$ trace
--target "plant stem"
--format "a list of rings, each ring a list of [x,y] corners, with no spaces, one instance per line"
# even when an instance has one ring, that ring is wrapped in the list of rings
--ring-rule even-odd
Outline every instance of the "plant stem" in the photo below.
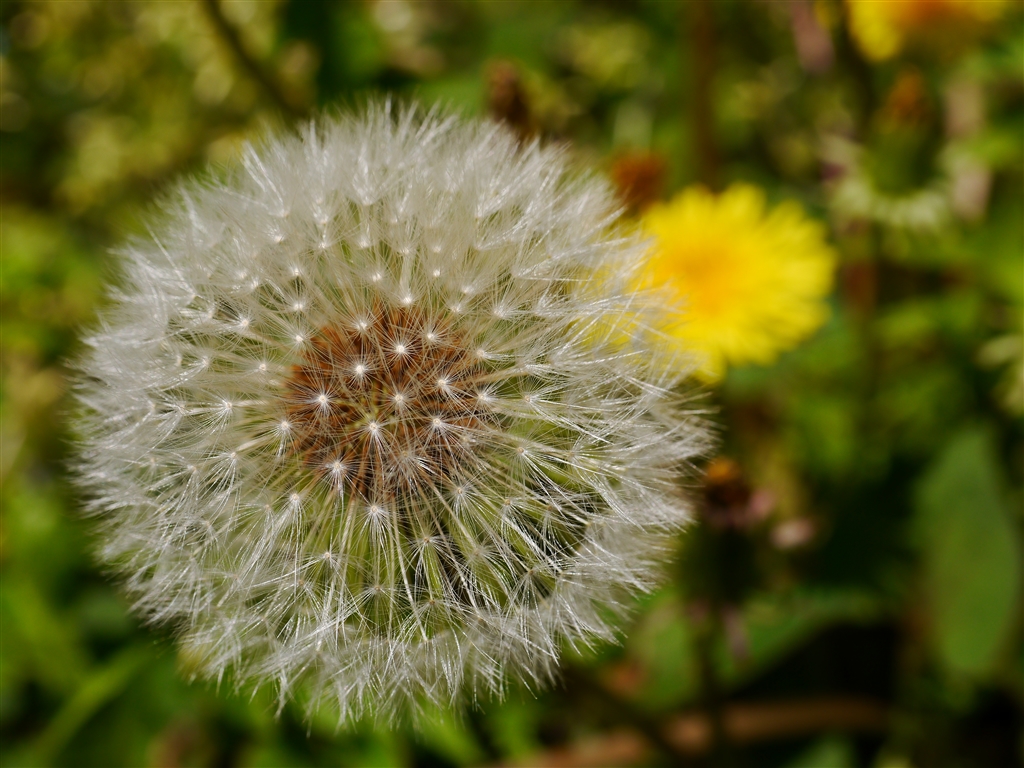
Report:
[[[718,189],[719,157],[715,133],[714,104],[714,70],[715,66],[714,3],[710,0],[693,0],[681,4],[689,13],[684,25],[688,30],[688,39],[684,33],[683,48],[691,50],[691,89],[689,101],[692,117],[692,146],[698,181],[713,190]]]
[[[629,702],[614,693],[592,677],[586,670],[574,667],[566,667],[565,674],[567,683],[580,691],[589,698],[599,700],[615,713],[620,720],[640,732],[649,744],[664,757],[670,759],[672,765],[682,768],[689,765],[696,765],[689,755],[666,738],[659,722],[637,709]]]
[[[708,752],[709,765],[719,768],[726,768],[734,763],[734,751],[725,723],[725,693],[718,675],[714,652],[721,635],[721,624],[719,611],[714,609],[696,634],[695,646],[700,684],[701,707],[705,714],[710,727],[710,742]]]
[[[238,62],[251,78],[256,81],[270,99],[283,113],[296,118],[304,117],[308,110],[293,103],[270,74],[246,50],[237,31],[224,16],[217,0],[202,0],[202,4],[218,34],[231,51]]]

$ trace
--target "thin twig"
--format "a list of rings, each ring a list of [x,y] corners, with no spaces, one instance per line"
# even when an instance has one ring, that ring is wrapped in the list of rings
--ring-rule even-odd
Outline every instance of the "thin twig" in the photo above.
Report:
[[[713,190],[717,189],[719,158],[715,134],[714,97],[715,44],[714,3],[709,0],[696,0],[680,5],[687,17],[682,20],[689,33],[681,50],[690,50],[692,54],[691,63],[692,70],[691,89],[689,102],[692,120],[693,149],[698,181]]]
[[[292,117],[300,118],[306,115],[307,110],[293,103],[274,79],[246,50],[237,31],[224,16],[217,0],[201,0],[206,11],[218,34],[231,50],[234,56],[251,78],[257,82],[267,95],[281,111]]]
[[[871,698],[848,696],[825,696],[753,703],[731,703],[724,708],[723,723],[732,743],[744,745],[810,736],[826,732],[881,733],[888,727],[890,712],[884,703]],[[635,725],[531,756],[527,761],[510,765],[528,765],[532,768],[597,768],[601,766],[620,768],[650,759],[653,745]],[[708,754],[712,746],[712,726],[704,712],[675,715],[660,728],[661,738],[671,746],[673,754],[691,758]]]
[[[566,667],[566,680],[571,686],[579,689],[590,698],[600,700],[615,713],[620,721],[626,723],[641,734],[649,745],[665,757],[671,759],[673,764],[681,767],[691,764],[689,757],[667,738],[658,722],[633,706],[630,702],[619,696],[596,680],[586,670],[570,667]]]
[[[874,83],[874,72],[870,63],[865,59],[850,34],[849,25],[841,24],[838,31],[836,54],[842,69],[852,74],[855,99],[853,111],[857,138],[862,139],[868,129],[868,125],[877,108],[878,96]]]
[[[700,697],[702,706],[710,725],[709,732],[709,756],[719,768],[726,768],[734,763],[731,739],[725,721],[725,696],[716,666],[714,652],[720,633],[719,611],[715,609],[697,630],[694,642],[698,676],[700,683]]]

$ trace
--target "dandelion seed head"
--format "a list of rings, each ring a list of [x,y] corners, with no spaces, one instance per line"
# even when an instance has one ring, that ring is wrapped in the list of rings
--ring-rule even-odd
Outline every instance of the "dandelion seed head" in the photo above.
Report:
[[[615,637],[615,622],[630,594],[654,586],[668,537],[690,517],[676,479],[681,468],[707,448],[705,428],[672,391],[685,374],[651,334],[621,330],[654,327],[655,308],[634,287],[645,246],[615,229],[612,198],[602,183],[572,170],[559,150],[519,142],[496,126],[380,104],[358,116],[332,119],[247,152],[243,167],[219,185],[188,185],[151,236],[128,247],[123,280],[82,365],[80,478],[103,538],[103,558],[125,572],[126,587],[146,619],[177,625],[185,654],[205,676],[276,686],[283,702],[305,688],[304,701],[336,705],[340,717],[382,716],[489,692],[500,694],[509,678],[540,685],[554,676],[561,640],[581,644]],[[316,225],[331,222],[329,243]]]

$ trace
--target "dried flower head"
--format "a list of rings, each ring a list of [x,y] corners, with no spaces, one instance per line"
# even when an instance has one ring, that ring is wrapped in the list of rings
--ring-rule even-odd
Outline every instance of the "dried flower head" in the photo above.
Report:
[[[185,185],[151,237],[126,249],[126,276],[82,366],[83,444],[80,476],[103,530],[102,558],[126,574],[127,588],[145,617],[177,626],[185,656],[206,676],[277,685],[283,703],[301,686],[311,702],[337,701],[341,717],[391,713],[426,702],[455,703],[463,691],[501,691],[508,676],[541,683],[552,674],[562,644],[610,637],[625,595],[651,586],[667,535],[687,519],[688,507],[677,492],[677,474],[706,444],[702,425],[671,393],[678,368],[648,332],[624,340],[622,328],[644,328],[648,301],[632,289],[644,249],[637,239],[616,231],[608,189],[592,179],[571,175],[559,151],[520,144],[503,128],[378,104],[360,116],[328,121],[246,153],[244,167],[225,182]]]

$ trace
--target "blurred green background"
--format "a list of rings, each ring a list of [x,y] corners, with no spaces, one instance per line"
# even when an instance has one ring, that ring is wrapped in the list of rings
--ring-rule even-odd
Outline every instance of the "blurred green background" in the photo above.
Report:
[[[971,0],[907,0],[896,50],[874,47],[839,0],[660,2],[650,0],[526,2],[269,0],[264,2],[4,2],[0,14],[2,326],[0,763],[4,766],[576,766],[681,765],[810,768],[1011,767],[1024,762],[1024,618],[1022,592],[1024,439],[1024,5],[1004,1],[972,16]],[[340,730],[327,710],[307,723],[297,705],[276,716],[270,694],[240,695],[182,677],[168,632],[137,625],[111,577],[97,569],[69,476],[69,365],[116,269],[116,244],[143,227],[153,199],[185,173],[232,161],[243,142],[325,107],[352,105],[379,93],[395,93],[506,121],[523,134],[572,143],[581,159],[611,175],[632,210],[697,182],[719,189],[738,179],[761,185],[771,200],[796,199],[827,226],[841,260],[828,325],[772,368],[735,368],[707,397],[724,440],[704,487],[701,519],[680,539],[667,586],[639,602],[620,646],[568,654],[562,682],[541,694],[513,688],[505,702],[481,701],[462,718],[430,713],[418,727],[359,725]]]

